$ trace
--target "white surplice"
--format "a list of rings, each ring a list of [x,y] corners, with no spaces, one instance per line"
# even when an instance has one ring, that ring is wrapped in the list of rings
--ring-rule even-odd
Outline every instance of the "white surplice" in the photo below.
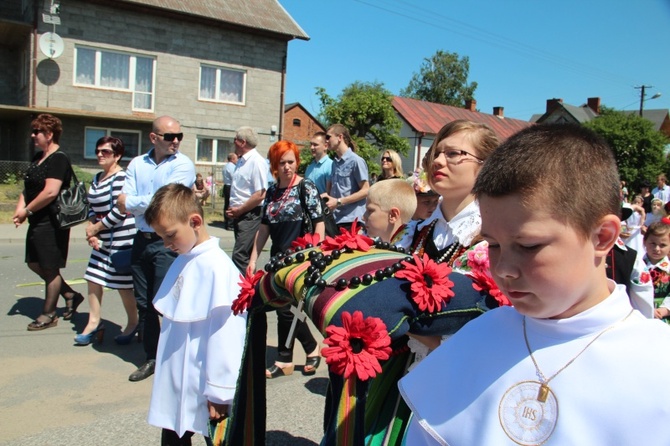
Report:
[[[647,319],[635,309],[628,319],[606,332],[549,383],[558,403],[558,416],[555,429],[545,445],[667,445],[670,441],[663,429],[670,417],[670,387],[664,385],[664,381],[670,374],[670,355],[665,354],[670,346],[670,327],[658,320]],[[499,408],[506,391],[522,381],[537,381],[536,371],[524,341],[521,315],[512,307],[502,307],[488,312],[469,323],[425,359],[399,383],[400,391],[414,414],[406,439],[406,445],[516,445],[503,430],[499,416]],[[601,303],[571,318],[556,320],[526,318],[529,343],[540,369],[549,378],[568,363],[601,331],[623,319],[632,309],[624,286],[610,282],[611,295]]]
[[[242,357],[246,331],[246,314],[234,316],[231,309],[232,302],[239,294],[240,273],[228,256],[219,248],[219,239],[214,237],[194,247],[189,253],[179,255],[171,266],[153,302],[155,307],[163,316],[157,354],[156,367],[148,419],[149,424],[175,431],[181,436],[187,431],[206,435],[209,417],[207,401],[224,404],[232,404]]]

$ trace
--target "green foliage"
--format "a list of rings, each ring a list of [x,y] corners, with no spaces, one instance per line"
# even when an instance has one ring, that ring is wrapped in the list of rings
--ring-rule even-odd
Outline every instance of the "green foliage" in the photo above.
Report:
[[[313,158],[310,147],[308,144],[300,148],[300,164],[297,170],[299,174],[304,175],[305,172],[308,165],[312,162]]]
[[[21,179],[17,174],[13,173],[6,173],[2,179],[1,183],[4,184],[18,184]]]
[[[95,175],[95,173],[90,173],[81,169],[78,167],[73,165],[73,169],[79,181],[83,181],[87,185],[91,184],[93,179]]]
[[[330,97],[322,87],[316,89],[322,105],[320,119],[328,126],[337,123],[341,123],[347,127],[358,148],[357,154],[366,160],[370,173],[380,172],[379,159],[380,151],[387,150],[394,150],[403,155],[407,155],[410,148],[408,141],[399,136],[402,123],[392,105],[393,95],[379,82],[370,83],[357,81],[346,87],[336,99]]]
[[[583,125],[592,129],[605,138],[615,154],[621,178],[633,186],[633,190],[639,190],[640,183],[645,179],[655,185],[655,179],[658,174],[668,171],[668,159],[664,152],[665,147],[670,141],[660,132],[655,130],[651,122],[634,114],[628,114],[602,106],[600,116]]]
[[[468,84],[469,60],[467,56],[460,58],[458,54],[439,50],[430,58],[426,58],[420,68],[420,73],[414,73],[407,87],[401,91],[400,96],[458,107],[463,107],[466,100],[473,99],[477,85],[476,81]]]

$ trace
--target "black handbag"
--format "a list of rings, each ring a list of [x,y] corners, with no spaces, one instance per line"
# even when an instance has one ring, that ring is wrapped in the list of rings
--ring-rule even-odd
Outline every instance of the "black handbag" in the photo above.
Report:
[[[88,220],[89,214],[89,204],[87,198],[87,190],[85,184],[77,179],[76,175],[68,158],[71,174],[71,187],[62,189],[54,202],[52,206],[55,223],[56,227],[60,229],[67,229]]]
[[[325,235],[327,236],[334,237],[340,235],[340,232],[331,210],[326,206],[327,200],[321,196],[323,220],[325,227]],[[305,195],[304,178],[300,185],[300,199],[303,210],[303,225],[302,234],[313,233],[313,225],[306,206]]]
[[[340,231],[338,227],[331,209],[327,205],[328,200],[326,198],[322,197],[323,220],[325,225],[325,236],[335,237],[340,235]]]

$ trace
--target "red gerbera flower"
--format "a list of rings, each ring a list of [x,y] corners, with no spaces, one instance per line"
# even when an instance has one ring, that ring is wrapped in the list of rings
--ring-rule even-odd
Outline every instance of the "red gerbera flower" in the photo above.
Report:
[[[422,258],[415,254],[413,256],[413,262],[405,261],[402,262],[405,268],[396,272],[394,277],[408,280],[411,284],[412,298],[421,311],[425,311],[434,312],[440,310],[443,304],[448,303],[451,298],[455,295],[451,289],[454,284],[449,280],[448,276],[453,270],[445,263],[438,264],[431,259],[424,253]]]
[[[350,232],[342,228],[340,230],[341,234],[333,238],[328,235],[322,245],[322,249],[325,251],[331,251],[336,249],[340,250],[346,247],[353,250],[368,251],[374,244],[373,239],[364,235],[358,233],[359,229],[357,223],[357,218],[353,221]]]
[[[640,282],[642,283],[646,283],[650,282],[651,278],[651,277],[650,273],[646,272],[644,272],[640,274]]]
[[[342,375],[346,379],[353,373],[359,380],[364,381],[374,377],[382,371],[379,361],[389,359],[391,352],[391,339],[383,322],[380,318],[368,317],[364,319],[362,311],[355,311],[352,315],[345,311],[342,315],[342,327],[331,325],[326,328],[326,337],[323,342],[329,346],[322,349],[322,353],[332,372]]]
[[[494,280],[489,275],[482,271],[473,271],[473,272],[466,274],[473,279],[473,288],[478,291],[487,293],[497,301],[500,306],[512,306],[511,302],[505,294],[501,292]]]
[[[291,247],[294,248],[300,247],[304,249],[308,244],[316,247],[320,241],[320,235],[318,234],[306,233],[306,234],[296,239],[291,243]]]
[[[241,288],[237,299],[234,300],[231,307],[235,315],[247,311],[252,301],[252,299],[255,294],[255,287],[256,285],[264,274],[264,270],[260,270],[252,275],[247,271],[245,275],[240,274],[241,281],[238,283]]]

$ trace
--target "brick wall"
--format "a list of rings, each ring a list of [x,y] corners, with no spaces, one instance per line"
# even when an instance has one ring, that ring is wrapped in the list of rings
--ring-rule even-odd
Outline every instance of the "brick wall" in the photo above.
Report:
[[[284,114],[284,121],[283,138],[291,141],[300,146],[308,144],[313,134],[319,131],[325,131],[325,129],[308,114],[304,109],[299,106],[293,107]]]

